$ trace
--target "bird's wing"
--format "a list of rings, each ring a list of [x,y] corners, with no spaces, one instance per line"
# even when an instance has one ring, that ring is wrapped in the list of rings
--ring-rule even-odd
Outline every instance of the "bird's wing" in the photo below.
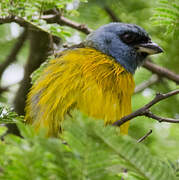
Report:
[[[62,52],[59,58],[52,60],[44,71],[41,76],[33,86],[27,98],[26,115],[26,121],[34,125],[37,130],[41,127],[46,128],[49,136],[57,136],[61,123],[64,119],[65,114],[73,107],[76,107],[83,112],[95,118],[104,119],[106,124],[112,123],[131,112],[131,97],[134,87],[132,75],[110,57],[94,49],[88,48],[79,48]],[[122,131],[126,132],[126,127]]]

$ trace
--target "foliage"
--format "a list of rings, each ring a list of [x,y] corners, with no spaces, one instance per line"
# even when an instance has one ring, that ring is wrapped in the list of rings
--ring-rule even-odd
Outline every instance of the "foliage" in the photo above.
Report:
[[[178,23],[179,15],[179,4],[177,0],[170,1],[168,0],[159,0],[158,2],[158,6],[159,7],[155,8],[155,14],[153,16],[153,20],[154,24],[158,25],[162,25],[167,26],[168,32],[168,33],[175,32],[177,33],[179,30],[179,21]]]
[[[136,140],[126,136],[119,136],[115,127],[104,127],[103,122],[101,121],[95,121],[77,112],[73,112],[73,119],[69,119],[64,126],[65,131],[60,139],[50,138],[44,137],[44,132],[42,132],[38,135],[35,134],[32,127],[18,123],[21,133],[24,138],[20,138],[14,135],[9,135],[5,137],[5,141],[0,142],[0,166],[1,170],[0,175],[0,179],[7,180],[11,179],[15,180],[48,179],[64,179],[79,179],[88,180],[86,179],[101,180],[114,180],[120,179],[123,177],[128,180],[156,180],[160,179],[165,180],[172,179],[172,180],[176,179],[174,168],[168,163],[152,155],[145,146],[136,142]],[[125,173],[123,172],[127,169]]]
[[[12,108],[9,108],[9,107],[2,104],[0,104],[0,124],[13,123],[20,122],[18,121],[23,121],[23,116],[18,116],[17,113],[12,110]]]
[[[63,11],[67,12],[66,5],[73,2],[73,0],[50,0],[52,1],[30,0],[25,1],[23,0],[17,0],[13,1],[9,0],[2,0],[2,2],[0,4],[0,17],[15,16],[17,16],[24,19],[26,21],[40,29],[47,32],[60,37],[63,38],[70,35],[65,29],[65,28],[59,25],[54,23],[52,24],[47,24],[45,20],[41,19],[41,16],[43,16],[43,13],[55,8],[60,9]]]
[[[18,122],[23,139],[13,135],[6,136],[5,141],[0,142],[0,179],[4,180],[48,179],[95,179],[123,179],[127,180],[160,179],[175,179],[175,174],[179,178],[179,166],[178,162],[179,156],[179,138],[178,127],[176,124],[158,123],[150,119],[143,117],[139,117],[132,121],[129,132],[130,137],[122,137],[117,135],[115,128],[111,127],[104,128],[101,122],[97,122],[75,112],[73,119],[68,119],[65,123],[64,128],[65,130],[62,139],[45,138],[43,132],[37,136],[31,127]],[[104,24],[111,22],[111,18],[104,8],[109,7],[122,22],[133,23],[137,24],[145,28],[155,42],[159,44],[166,52],[153,58],[156,63],[178,73],[178,45],[179,41],[178,30],[178,0],[152,0],[148,1],[142,0],[135,1],[131,0],[89,0],[88,4],[85,0],[52,0],[48,1],[36,0],[1,0],[0,5],[0,17],[5,17],[15,15],[23,19],[43,31],[46,31],[62,38],[71,39],[76,42],[75,38],[84,39],[85,35],[69,28],[55,24],[50,24],[41,19],[43,12],[53,8],[59,8],[61,13],[68,18],[95,29]],[[133,96],[133,110],[142,106],[153,98],[156,92],[167,92],[176,88],[177,85],[173,82],[162,78],[158,83]],[[0,25],[0,63],[7,57],[18,37],[12,36],[12,26],[8,24]],[[158,104],[152,108],[152,112],[161,116],[178,118],[179,96],[174,96]],[[23,118],[18,116],[6,106],[0,105],[0,124],[4,124],[0,129],[1,136],[7,130],[4,126],[5,123],[23,121]],[[151,77],[152,73],[141,67],[135,75],[136,86]],[[29,47],[27,42],[17,58],[17,63],[22,64],[24,63],[28,54]],[[145,134],[152,127],[153,133],[141,144],[137,144],[136,140]],[[33,83],[38,78],[46,63],[44,63],[33,75]],[[8,103],[13,104],[9,100],[15,90],[12,87],[11,96],[8,94],[3,95]],[[69,4],[72,4],[72,9],[69,8]],[[64,145],[64,139],[68,144]]]
[[[45,67],[47,67],[49,60],[45,61],[44,63],[42,63],[40,67],[31,74],[31,83],[34,84],[35,82],[40,76]]]

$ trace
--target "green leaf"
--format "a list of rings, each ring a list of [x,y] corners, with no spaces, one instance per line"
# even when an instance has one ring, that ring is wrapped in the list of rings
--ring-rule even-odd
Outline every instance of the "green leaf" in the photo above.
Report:
[[[156,8],[155,9],[153,17],[151,18],[153,21],[153,22],[155,25],[166,26],[168,35],[170,33],[176,34],[175,33],[175,31],[178,31],[179,27],[178,18],[179,20],[179,11],[178,13],[179,5],[178,6],[177,1],[175,2],[176,1],[159,0],[158,3],[158,7]]]
[[[80,124],[77,120],[67,127],[69,129],[65,136],[66,140],[73,149],[78,156],[82,156],[83,161],[80,168],[83,168],[83,173],[90,178],[90,174],[94,178],[93,174],[89,173],[94,171],[92,171],[92,167],[103,167],[102,172],[98,169],[100,178],[106,177],[105,172],[106,170],[106,174],[109,174],[108,170],[109,166],[119,163],[118,165],[122,168],[120,163],[122,162],[118,159],[114,160],[115,155],[124,160],[129,166],[133,170],[145,179],[155,180],[162,179],[162,180],[175,179],[174,170],[166,163],[151,155],[147,148],[140,144],[139,144],[134,140],[129,137],[125,136],[119,136],[116,131],[116,128],[112,127],[106,127],[105,129],[101,123],[95,123],[91,120],[85,119],[84,125],[80,120]],[[100,156],[103,157],[100,160]],[[106,161],[108,162],[106,165]]]
[[[23,120],[23,116],[18,116],[16,112],[14,112],[11,108],[6,105],[0,104],[0,124],[5,123],[15,123],[20,121],[21,123]]]
[[[118,180],[122,177],[128,180],[157,180],[159,179],[166,180],[170,179],[175,180],[175,174],[176,170],[169,164],[151,155],[151,154],[144,145],[138,143],[133,139],[127,136],[122,136],[118,135],[115,127],[104,127],[103,122],[94,120],[83,115],[77,112],[73,112],[73,119],[69,119],[64,125],[65,131],[61,139],[53,138],[46,138],[43,133],[36,135],[30,126],[19,123],[18,124],[20,131],[24,138],[20,138],[13,135],[8,135],[5,139],[5,143],[0,144],[0,163],[3,170],[1,177],[5,180],[14,179],[12,180],[25,179],[29,180],[32,179],[40,179],[45,180],[50,178],[66,180],[77,179],[81,179],[85,180],[89,179],[98,180]]]

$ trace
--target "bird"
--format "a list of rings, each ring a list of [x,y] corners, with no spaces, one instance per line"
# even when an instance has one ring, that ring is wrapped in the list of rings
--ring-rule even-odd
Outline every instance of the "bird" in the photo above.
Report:
[[[31,124],[37,132],[42,128],[46,128],[47,136],[57,137],[61,131],[62,124],[69,112],[76,109],[90,117],[97,119],[103,119],[105,125],[113,124],[113,123],[132,112],[131,105],[131,97],[134,91],[135,85],[133,76],[137,68],[143,64],[147,56],[163,52],[162,48],[152,41],[148,33],[140,26],[132,24],[113,22],[102,26],[88,35],[84,41],[78,45],[76,45],[66,49],[59,53],[58,57],[49,61],[40,76],[32,86],[27,98],[25,110],[26,112],[25,119],[26,123]],[[128,134],[129,122],[125,122],[120,128],[120,133],[124,135]]]

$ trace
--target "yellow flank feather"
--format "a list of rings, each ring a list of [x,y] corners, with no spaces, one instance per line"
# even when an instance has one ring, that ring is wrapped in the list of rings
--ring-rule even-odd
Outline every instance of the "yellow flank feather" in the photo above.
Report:
[[[33,86],[28,96],[26,110],[26,121],[34,126],[37,131],[40,127],[45,127],[48,132],[48,136],[57,136],[62,122],[64,120],[64,116],[68,113],[70,109],[76,108],[89,116],[99,119],[104,119],[105,124],[109,124],[113,123],[131,112],[131,96],[134,90],[134,81],[131,73],[127,71],[118,63],[112,58],[92,48],[78,48],[80,49],[67,50],[63,52],[59,58],[50,61],[49,65],[44,71],[41,76]],[[126,123],[120,127],[121,134],[127,134],[129,124]]]

